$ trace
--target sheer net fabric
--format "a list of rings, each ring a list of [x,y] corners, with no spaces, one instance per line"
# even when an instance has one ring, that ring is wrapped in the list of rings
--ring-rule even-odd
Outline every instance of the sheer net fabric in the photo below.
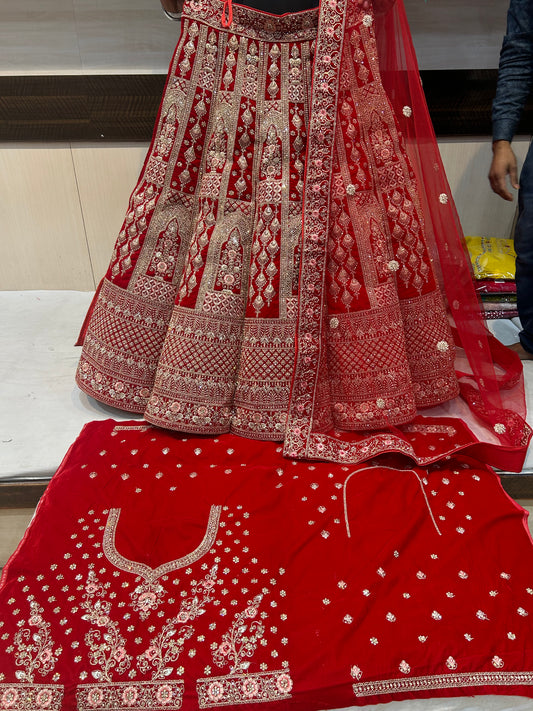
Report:
[[[203,0],[185,5],[181,31],[153,139],[108,270],[85,324],[77,382],[88,394],[115,406],[145,414],[146,420],[165,428],[204,434],[231,432],[252,438],[283,440],[286,455],[356,462],[393,450],[425,463],[473,445],[478,456],[510,468],[520,468],[528,438],[519,361],[489,339],[477,305],[457,219],[424,100],[403,7],[399,2],[360,3],[329,0],[316,9],[278,17],[233,4],[231,26],[223,27],[222,12],[228,9],[218,0]]]

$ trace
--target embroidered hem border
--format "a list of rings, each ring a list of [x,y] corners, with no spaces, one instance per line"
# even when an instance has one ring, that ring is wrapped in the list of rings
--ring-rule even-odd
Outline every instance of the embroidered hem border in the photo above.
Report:
[[[208,708],[226,705],[271,702],[289,698],[292,687],[292,681],[287,670],[230,676],[211,677],[198,680],[197,685],[197,691],[200,708]]]
[[[177,709],[182,705],[184,689],[184,681],[177,681],[145,682],[131,683],[123,682],[83,685],[78,686],[76,691],[78,710],[83,711],[89,708],[93,711],[102,711],[107,708],[116,711],[126,711],[131,709],[157,711],[163,711],[170,708]]]
[[[465,673],[424,676],[402,679],[394,679],[356,684],[352,687],[356,697],[360,697],[408,692],[426,691],[442,689],[490,686],[533,686],[533,672],[469,672]]]
[[[0,708],[5,709],[13,708],[18,710],[37,711],[44,709],[48,711],[60,711],[64,694],[64,687],[61,685],[46,685],[29,683],[23,684],[4,683],[0,685]]]

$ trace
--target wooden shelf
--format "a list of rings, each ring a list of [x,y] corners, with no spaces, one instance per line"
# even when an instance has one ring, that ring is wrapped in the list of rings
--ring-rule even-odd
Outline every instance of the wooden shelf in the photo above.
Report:
[[[0,141],[146,141],[150,140],[166,80],[166,75],[92,75],[8,76],[0,77]],[[491,135],[491,106],[496,86],[497,70],[428,70],[420,72],[430,112],[437,135],[461,136]],[[533,120],[533,98],[525,108],[520,132],[529,133]]]

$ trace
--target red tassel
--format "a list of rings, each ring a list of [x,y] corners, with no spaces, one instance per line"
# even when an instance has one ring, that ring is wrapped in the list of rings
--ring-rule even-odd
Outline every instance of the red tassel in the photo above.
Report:
[[[225,0],[221,18],[221,23],[223,27],[227,28],[231,26],[233,18],[232,5],[232,0]],[[227,12],[227,20],[226,17],[226,10]]]

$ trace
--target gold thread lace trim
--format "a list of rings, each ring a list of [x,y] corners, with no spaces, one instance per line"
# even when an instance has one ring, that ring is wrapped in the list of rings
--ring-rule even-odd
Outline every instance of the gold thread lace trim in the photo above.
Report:
[[[190,553],[182,557],[153,568],[146,564],[130,560],[119,553],[116,548],[116,531],[121,511],[118,507],[110,510],[103,537],[103,551],[109,561],[116,567],[126,572],[138,575],[151,582],[155,581],[163,575],[192,564],[205,555],[212,546],[218,530],[222,506],[211,506],[206,531],[203,539],[196,549]]]
[[[447,674],[424,676],[402,679],[393,679],[355,684],[352,686],[355,696],[360,697],[379,695],[453,688],[477,687],[486,686],[508,686],[533,685],[533,672],[474,672],[470,673]]]

